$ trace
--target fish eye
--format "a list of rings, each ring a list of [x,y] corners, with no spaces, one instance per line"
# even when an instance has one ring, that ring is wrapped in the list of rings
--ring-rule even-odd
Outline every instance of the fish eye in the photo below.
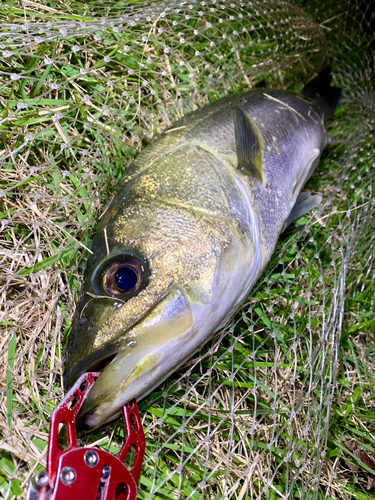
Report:
[[[128,266],[120,267],[116,272],[114,276],[114,281],[117,288],[122,292],[129,292],[133,290],[136,286],[138,281],[138,277],[137,273],[133,268]]]
[[[103,288],[106,293],[112,296],[122,298],[128,298],[137,292],[141,288],[144,277],[144,269],[140,261],[134,258],[132,258],[113,263],[106,270],[103,275]]]

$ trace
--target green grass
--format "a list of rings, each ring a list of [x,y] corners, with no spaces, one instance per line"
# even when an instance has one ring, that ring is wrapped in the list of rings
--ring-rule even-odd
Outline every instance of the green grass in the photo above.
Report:
[[[194,107],[258,83],[297,90],[324,63],[325,45],[320,29],[304,30],[290,21],[288,26],[273,21],[286,13],[253,14],[249,22],[258,38],[251,45],[245,35],[232,36],[232,30],[240,31],[242,21],[227,19],[219,25],[220,12],[206,9],[203,18],[194,9],[189,20],[177,13],[159,22],[165,33],[150,32],[146,48],[142,26],[103,29],[91,26],[105,7],[93,4],[87,9],[78,2],[47,2],[60,13],[20,7],[10,0],[0,12],[2,21],[23,25],[25,16],[34,22],[85,21],[76,34],[22,48],[10,47],[15,55],[0,62],[2,108],[0,131],[0,189],[8,192],[0,200],[0,221],[8,221],[1,234],[2,281],[6,284],[9,317],[2,323],[7,341],[3,348],[6,405],[1,439],[9,448],[0,448],[0,493],[6,498],[22,497],[26,478],[43,469],[49,417],[63,396],[61,376],[62,352],[69,332],[74,300],[78,295],[84,263],[97,220],[116,183],[139,150],[172,122]],[[139,498],[146,498],[152,490],[156,499],[185,498],[266,498],[272,500],[286,494],[290,498],[373,498],[373,490],[366,491],[368,479],[375,473],[344,445],[353,440],[374,458],[374,370],[375,366],[374,281],[371,260],[374,244],[372,139],[365,135],[367,125],[359,108],[344,98],[329,128],[334,139],[349,139],[353,142],[329,146],[308,188],[323,195],[324,204],[317,216],[296,221],[302,231],[279,243],[270,264],[252,293],[252,298],[234,318],[224,338],[219,335],[177,373],[138,405],[146,428],[147,449],[139,487]],[[87,444],[101,440],[101,447],[117,454],[125,436],[118,420],[81,439]],[[347,63],[336,61],[333,70],[340,80]],[[254,466],[251,484],[246,483],[248,463]],[[15,439],[12,433],[16,425],[23,427]],[[358,472],[351,471],[346,462],[358,466]],[[353,91],[348,82],[346,89],[349,97]],[[11,81],[10,74],[22,75]],[[43,63],[47,56],[55,62]]]

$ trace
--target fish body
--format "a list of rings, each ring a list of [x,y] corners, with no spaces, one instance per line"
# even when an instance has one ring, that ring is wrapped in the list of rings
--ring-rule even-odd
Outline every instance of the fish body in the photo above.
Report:
[[[310,85],[302,96],[278,90],[261,89],[225,98],[188,115],[141,152],[119,183],[117,193],[102,217],[91,248],[93,252],[87,263],[84,280],[65,355],[65,380],[70,387],[82,372],[105,368],[89,393],[81,413],[83,428],[94,429],[114,417],[126,402],[143,397],[177,369],[219,329],[224,326],[243,301],[270,260],[279,236],[292,214],[302,188],[315,169],[327,140],[323,119],[334,110],[338,95],[329,84],[330,77],[324,76],[324,83]],[[327,98],[318,86],[335,95]]]

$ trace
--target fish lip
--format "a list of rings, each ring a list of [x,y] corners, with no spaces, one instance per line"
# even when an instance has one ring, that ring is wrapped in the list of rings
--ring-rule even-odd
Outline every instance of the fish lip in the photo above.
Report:
[[[149,388],[145,394],[140,398],[136,396],[132,396],[116,410],[111,414],[106,416],[105,421],[100,415],[100,410],[98,410],[100,403],[86,411],[85,408],[86,398],[85,398],[76,418],[76,425],[77,431],[87,434],[106,425],[121,415],[123,406],[129,404],[129,402],[135,399],[138,401],[144,397],[155,388],[161,384],[159,380],[153,387]],[[100,378],[107,369],[110,370],[112,364],[116,362],[121,356],[122,352],[119,352],[107,365],[98,376],[90,390],[91,391]]]
[[[83,360],[80,360],[73,365],[69,370],[64,372],[64,382],[65,390],[69,390],[73,386],[76,381],[83,373],[92,372],[96,372],[101,371],[108,365],[112,362],[117,355],[119,350],[117,345],[108,346],[100,351],[92,353],[92,354]]]
[[[91,417],[95,415],[96,409],[94,409],[83,415],[79,411],[76,421],[76,428],[78,432],[87,433],[91,431],[96,427],[90,423],[90,421]]]

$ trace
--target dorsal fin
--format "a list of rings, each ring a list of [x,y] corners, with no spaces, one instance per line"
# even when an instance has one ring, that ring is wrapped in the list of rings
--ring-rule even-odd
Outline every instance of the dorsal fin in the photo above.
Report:
[[[263,169],[263,141],[259,130],[255,123],[244,111],[240,106],[234,106],[234,123],[237,155],[238,159],[238,170],[247,175],[251,175],[258,180],[264,185],[265,183]]]

